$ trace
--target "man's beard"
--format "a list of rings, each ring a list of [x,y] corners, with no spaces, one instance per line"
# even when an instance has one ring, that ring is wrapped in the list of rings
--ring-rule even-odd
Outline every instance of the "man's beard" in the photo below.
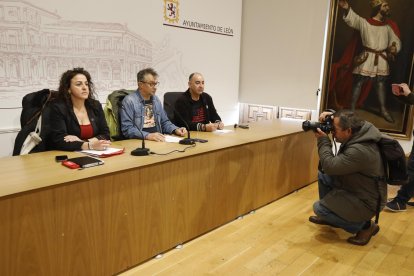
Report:
[[[380,10],[380,13],[383,18],[384,19],[389,18],[391,14],[389,13],[391,12],[387,11]]]

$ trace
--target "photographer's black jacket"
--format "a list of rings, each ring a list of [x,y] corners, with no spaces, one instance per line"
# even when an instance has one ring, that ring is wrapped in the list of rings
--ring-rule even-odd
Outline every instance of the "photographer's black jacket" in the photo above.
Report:
[[[185,120],[191,130],[197,130],[197,123],[192,123],[192,110],[193,100],[191,99],[191,95],[189,89],[181,95],[177,100],[175,104],[175,113],[179,112],[179,115],[174,116],[177,125],[181,127],[186,127],[185,123],[181,120],[180,116]],[[212,97],[208,93],[203,92],[200,96],[201,101],[206,115],[206,120],[202,123],[207,124],[211,122],[221,121],[221,119],[217,112],[213,103]]]

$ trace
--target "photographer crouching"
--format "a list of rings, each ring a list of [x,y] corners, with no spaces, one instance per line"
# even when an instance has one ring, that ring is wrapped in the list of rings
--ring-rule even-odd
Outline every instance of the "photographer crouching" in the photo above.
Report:
[[[316,224],[325,225],[340,228],[355,235],[347,239],[349,243],[357,245],[366,245],[374,235],[378,234],[379,226],[371,219],[385,206],[387,187],[385,182],[378,182],[367,176],[384,175],[384,171],[379,150],[376,144],[381,138],[381,133],[374,125],[361,119],[352,111],[343,110],[338,112],[324,112],[319,116],[320,123],[304,122],[302,127],[305,131],[310,129],[314,131],[317,139],[318,151],[320,160],[318,176],[319,200],[314,203],[313,209],[316,216],[310,216],[309,221]],[[334,154],[332,148],[332,142],[328,136],[328,132],[332,132],[332,137],[341,144],[338,153]]]

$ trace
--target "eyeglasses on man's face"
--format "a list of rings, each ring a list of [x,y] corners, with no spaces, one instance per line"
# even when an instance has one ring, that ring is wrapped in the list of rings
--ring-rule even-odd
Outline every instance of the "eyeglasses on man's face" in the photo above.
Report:
[[[161,83],[157,82],[149,82],[141,81],[141,83],[143,83],[147,84],[151,87],[156,87]]]

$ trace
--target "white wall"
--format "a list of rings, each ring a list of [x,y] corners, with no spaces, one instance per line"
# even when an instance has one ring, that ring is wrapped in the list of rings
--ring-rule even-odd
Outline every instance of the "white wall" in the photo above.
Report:
[[[218,110],[226,124],[232,124],[238,121],[238,101],[242,102],[310,109],[316,114],[319,99],[315,93],[320,83],[326,19],[330,0],[299,0],[294,2],[267,0],[229,0],[225,1],[179,0],[179,21],[171,24],[164,19],[164,0],[118,0],[115,13],[113,1],[82,0],[42,0],[12,1],[0,0],[0,144],[0,157],[11,155],[14,138],[20,126],[19,122],[21,99],[24,94],[44,88],[56,88],[59,76],[63,71],[75,66],[83,66],[91,71],[90,58],[101,61],[134,60],[133,64],[121,70],[123,81],[109,81],[101,77],[100,66],[91,74],[98,83],[99,97],[102,103],[112,88],[135,88],[135,74],[142,66],[150,65],[160,72],[161,85],[157,92],[160,97],[167,91],[184,91],[187,87],[187,76],[194,71],[202,72],[206,80],[206,91],[212,94]],[[119,51],[122,55],[109,57],[96,51],[88,52],[70,45],[65,50],[65,61],[55,71],[47,71],[47,64],[40,62],[32,68],[26,65],[43,54],[31,55],[43,47],[24,48],[31,43],[24,36],[10,32],[9,28],[27,31],[39,28],[50,32],[71,34],[86,33],[85,29],[74,24],[91,21],[106,27],[89,33],[91,37],[122,37],[122,31],[117,31],[115,27],[122,28],[134,36],[132,40],[147,42],[151,51],[150,55],[142,57],[125,53],[124,43]],[[222,34],[218,34],[184,29],[183,22],[197,22],[215,26],[218,33],[218,27],[223,27]],[[19,8],[33,11],[39,19],[34,18],[35,24],[17,23],[23,18],[28,22],[30,14],[19,14]],[[16,72],[16,68],[6,68],[14,57],[26,69]],[[13,15],[13,10],[17,10],[17,18],[13,24],[5,23],[7,16]],[[411,150],[412,141],[400,141],[407,153]],[[75,22],[67,27],[56,25],[58,20]],[[4,81],[9,74],[18,74],[12,81]],[[233,35],[224,35],[224,29],[231,30]],[[16,49],[24,50],[22,55],[16,55]],[[165,26],[166,22],[177,27]],[[49,38],[43,37],[44,44]],[[35,79],[31,74],[37,73]]]
[[[329,0],[319,0],[311,1],[307,0],[285,1],[257,0],[253,1],[243,0],[242,36],[240,81],[240,101],[250,103],[310,109],[317,109],[318,99],[316,92],[320,85],[320,73],[323,54],[325,29]]]
[[[151,66],[159,72],[161,85],[156,93],[161,99],[166,91],[183,91],[187,89],[188,75],[195,71],[203,73],[206,83],[206,92],[212,95],[216,106],[225,124],[232,124],[238,121],[238,100],[240,56],[241,20],[242,4],[240,0],[209,0],[179,0],[175,19],[165,9],[164,0],[131,0],[115,1],[89,0],[23,0],[0,0],[0,140],[2,144],[0,156],[10,155],[16,130],[20,128],[21,99],[25,94],[45,88],[56,89],[60,75],[65,71],[74,67],[83,67],[90,72],[95,83],[100,101],[104,103],[107,95],[113,90],[121,88],[136,89],[136,74],[140,69]]]

